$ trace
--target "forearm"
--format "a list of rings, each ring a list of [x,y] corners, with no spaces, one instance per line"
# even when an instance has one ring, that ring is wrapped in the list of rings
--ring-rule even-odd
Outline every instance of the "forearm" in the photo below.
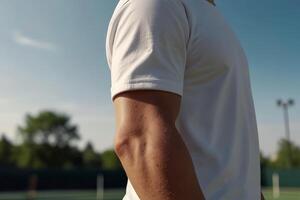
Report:
[[[166,132],[151,132],[140,134],[144,137],[136,137],[129,142],[125,142],[125,145],[121,145],[121,150],[119,150],[119,157],[131,183],[141,200],[180,200],[184,199],[189,200],[200,200],[204,199],[203,195],[197,180],[191,158],[184,143],[176,129],[175,128]]]
[[[261,191],[261,200],[265,200],[263,193]]]

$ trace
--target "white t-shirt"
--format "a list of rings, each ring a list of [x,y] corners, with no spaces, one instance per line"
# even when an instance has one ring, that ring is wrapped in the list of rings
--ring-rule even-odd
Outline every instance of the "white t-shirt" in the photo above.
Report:
[[[176,125],[191,155],[199,183],[207,200],[260,200],[260,170],[258,137],[256,121],[250,85],[247,59],[239,42],[232,30],[216,8],[205,0],[120,0],[114,12],[109,25],[106,46],[108,63],[111,71],[111,98],[123,91],[144,89],[167,91],[181,95],[181,106]],[[137,195],[129,180],[124,200],[139,200]],[[179,179],[177,184],[181,184]]]

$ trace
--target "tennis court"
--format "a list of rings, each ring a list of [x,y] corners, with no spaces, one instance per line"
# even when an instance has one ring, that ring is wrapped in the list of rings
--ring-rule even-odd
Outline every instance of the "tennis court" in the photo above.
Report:
[[[119,190],[105,190],[104,194],[104,198],[98,194],[98,198],[97,196],[97,192],[93,190],[83,191],[78,190],[64,191],[43,191],[37,192],[36,197],[36,198],[30,200],[120,200],[124,194],[124,190],[117,189]],[[300,198],[300,189],[295,188],[293,189],[281,189],[279,197],[274,199],[272,193],[272,189],[264,189],[263,192],[267,200],[299,200]],[[26,192],[7,192],[3,193],[4,192],[0,193],[0,200],[28,200]]]
[[[125,190],[105,190],[104,195],[97,196],[97,192],[94,190],[81,191],[79,190],[73,190],[69,191],[41,191],[36,193],[36,197],[31,199],[27,197],[27,193],[25,192],[4,192],[0,193],[0,200],[53,200],[120,200],[124,194]]]

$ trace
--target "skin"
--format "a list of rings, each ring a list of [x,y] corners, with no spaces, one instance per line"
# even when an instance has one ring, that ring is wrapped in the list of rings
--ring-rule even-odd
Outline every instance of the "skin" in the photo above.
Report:
[[[265,200],[265,199],[262,193],[261,194],[261,200]]]
[[[192,161],[187,149],[175,126],[175,121],[178,115],[180,104],[180,96],[167,92],[151,90],[128,91],[120,94],[114,99],[114,103],[116,118],[116,127],[115,150],[123,166],[130,181],[141,200],[204,200],[204,196],[198,183]]]

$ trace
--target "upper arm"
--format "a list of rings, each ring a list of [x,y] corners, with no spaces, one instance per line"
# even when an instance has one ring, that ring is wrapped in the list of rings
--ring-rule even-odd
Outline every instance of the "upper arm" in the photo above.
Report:
[[[173,144],[174,136],[174,131],[176,130],[175,123],[180,107],[180,96],[173,93],[154,90],[138,90],[134,91],[128,91],[120,93],[115,97],[114,102],[116,121],[116,132],[114,144],[115,150],[118,156],[122,156],[127,150],[131,149],[131,152],[136,152],[135,148],[139,147],[138,152],[142,153],[147,144],[148,148],[152,146],[154,149],[158,147],[161,148],[167,148],[167,146]]]
[[[129,91],[118,94],[115,99],[114,102],[116,118],[117,132],[127,132],[136,134],[136,132],[147,132],[147,130],[152,129],[160,130],[172,127],[175,127],[175,123],[180,107],[180,101],[181,97],[173,93],[160,91],[156,90],[138,90],[136,91]]]
[[[176,0],[172,1],[168,0],[127,0],[120,3],[115,11],[110,23],[107,37],[106,46],[108,62],[111,72],[111,97],[114,102],[116,110],[117,131],[131,133],[147,129],[160,129],[174,126],[180,103],[180,97],[183,93],[184,77],[186,62],[186,50],[189,33],[189,28],[186,13],[181,1]]]

